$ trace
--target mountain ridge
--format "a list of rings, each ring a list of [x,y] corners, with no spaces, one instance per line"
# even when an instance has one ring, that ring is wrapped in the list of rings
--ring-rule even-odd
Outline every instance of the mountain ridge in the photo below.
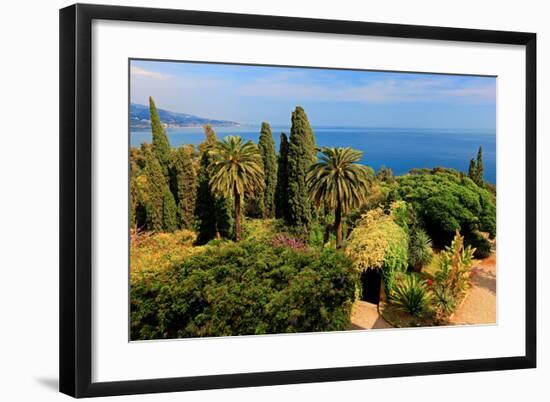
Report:
[[[210,124],[214,126],[239,126],[239,123],[231,121],[206,118],[184,113],[174,112],[163,109],[157,108],[160,120],[165,127],[169,128],[192,127],[202,126],[206,124]],[[130,111],[129,115],[131,128],[150,128],[150,114],[148,106],[136,103],[130,103]]]

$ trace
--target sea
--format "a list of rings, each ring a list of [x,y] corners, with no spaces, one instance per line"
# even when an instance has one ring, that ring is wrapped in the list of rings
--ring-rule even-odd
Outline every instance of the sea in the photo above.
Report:
[[[470,159],[476,158],[479,145],[483,148],[484,180],[496,185],[496,132],[492,130],[442,129],[350,127],[313,127],[318,147],[350,147],[363,151],[362,163],[377,170],[383,166],[392,169],[394,175],[402,175],[414,168],[431,168],[439,166],[467,172]],[[185,128],[168,128],[166,131],[172,146],[177,147],[184,144],[199,145],[205,138],[201,127],[187,127]],[[238,135],[247,140],[258,141],[260,130],[260,126],[233,126],[231,127],[213,127],[219,138],[231,135]],[[144,142],[151,142],[151,129],[132,129],[130,133],[130,145],[137,148]],[[281,131],[289,135],[290,127],[272,126],[272,131],[277,150]]]

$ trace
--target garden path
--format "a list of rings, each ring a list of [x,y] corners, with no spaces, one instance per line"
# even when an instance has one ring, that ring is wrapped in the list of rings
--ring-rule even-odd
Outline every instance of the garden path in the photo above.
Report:
[[[451,319],[451,323],[455,325],[468,324],[489,324],[496,323],[496,256],[494,254],[489,257],[476,263],[472,269],[472,286],[462,304]]]
[[[358,300],[354,302],[352,309],[351,322],[351,329],[358,330],[368,329],[391,328],[392,326],[379,315],[377,305],[363,301]]]

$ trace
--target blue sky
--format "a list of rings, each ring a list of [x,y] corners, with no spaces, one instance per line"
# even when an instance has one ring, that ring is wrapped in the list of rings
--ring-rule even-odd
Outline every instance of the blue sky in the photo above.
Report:
[[[496,78],[448,75],[318,69],[154,61],[132,61],[131,63],[131,102],[146,104],[149,96],[153,97],[159,108],[215,119],[222,119],[257,125],[263,120],[275,125],[289,126],[291,112],[298,104],[304,107],[312,125],[430,128],[496,129]]]

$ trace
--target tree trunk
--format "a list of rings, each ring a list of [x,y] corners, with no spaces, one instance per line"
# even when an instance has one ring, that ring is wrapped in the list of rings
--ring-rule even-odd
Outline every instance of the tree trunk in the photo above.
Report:
[[[241,235],[241,205],[240,195],[237,190],[236,185],[234,187],[235,210],[235,238],[237,242],[240,241]]]
[[[338,203],[335,213],[335,217],[336,237],[336,248],[338,249],[342,247],[342,223],[341,210],[341,206],[339,202]]]

